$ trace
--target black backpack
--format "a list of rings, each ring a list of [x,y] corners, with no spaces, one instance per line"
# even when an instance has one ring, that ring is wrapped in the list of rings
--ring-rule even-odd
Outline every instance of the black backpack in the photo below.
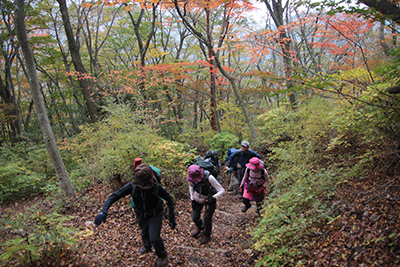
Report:
[[[199,161],[204,161],[205,158],[199,155],[190,154],[187,158],[187,160],[186,164],[189,168],[189,166],[194,164]]]
[[[210,162],[204,161],[198,161],[193,164],[196,165],[200,166],[203,170],[207,170],[208,171],[217,179],[219,177],[219,173],[217,168]]]
[[[218,155],[218,152],[215,150],[211,150],[206,153],[204,158],[207,159],[213,156],[214,155]]]
[[[193,184],[193,189],[201,195],[207,195],[207,197],[210,193],[213,194],[216,192],[216,191],[209,181],[209,175],[206,173],[205,173],[202,180],[199,182]]]
[[[158,183],[156,183],[153,188],[153,192],[155,197],[158,198],[158,203],[157,207],[159,207],[164,204],[163,203],[164,201],[159,194],[159,188],[160,184]],[[131,195],[131,203],[130,201],[131,206],[135,211],[136,213],[137,209],[136,206],[133,200],[134,197],[136,192],[136,185],[134,185],[132,186]]]

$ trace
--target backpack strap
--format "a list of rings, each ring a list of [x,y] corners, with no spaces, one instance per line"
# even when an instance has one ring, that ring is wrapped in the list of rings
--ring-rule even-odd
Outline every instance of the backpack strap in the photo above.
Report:
[[[159,202],[158,200],[157,208],[161,206],[164,200],[159,195],[159,188],[160,184],[158,183],[157,182],[154,186],[155,197],[158,198]],[[136,185],[134,185],[133,187],[132,185],[131,198],[131,203],[130,203],[132,208],[135,209],[135,207],[136,207],[133,199],[136,191]]]
[[[195,183],[194,187],[198,188],[199,187],[200,187],[200,190],[196,192],[200,193],[198,194],[202,194],[203,184],[204,186],[209,188],[209,193],[212,192],[212,186],[210,182],[209,183],[209,178],[210,172],[205,170],[204,173],[203,179],[199,182]],[[198,187],[196,186],[197,184],[198,186]]]
[[[263,168],[265,167],[261,168],[261,177],[265,182],[265,168]],[[250,170],[251,169],[247,168],[247,174],[250,179]],[[257,179],[259,178],[254,178]]]

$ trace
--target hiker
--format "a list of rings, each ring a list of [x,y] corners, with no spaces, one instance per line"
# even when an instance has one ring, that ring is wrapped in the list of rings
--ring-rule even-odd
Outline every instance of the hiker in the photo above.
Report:
[[[244,214],[251,206],[250,201],[255,201],[257,208],[257,214],[259,215],[262,208],[262,203],[265,197],[266,193],[266,187],[270,181],[269,174],[258,157],[254,157],[249,160],[249,163],[245,165],[247,167],[244,173],[243,179],[240,186],[240,189],[243,194],[242,202],[244,203],[244,207],[241,209]]]
[[[260,156],[256,152],[249,148],[249,144],[250,145],[248,141],[242,141],[241,145],[241,149],[238,150],[233,153],[229,156],[229,166],[234,166],[236,163],[236,165],[238,172],[238,183],[241,184],[244,173],[244,170],[246,165],[249,161],[251,158],[256,157],[260,159]],[[239,198],[241,199],[243,194],[239,194]]]
[[[212,163],[215,167],[218,172],[217,177],[215,177],[220,184],[221,182],[221,177],[219,173],[219,171],[221,167],[221,166],[218,155],[216,154],[214,154],[207,158],[207,156],[204,161]]]
[[[200,245],[209,243],[211,239],[212,227],[212,219],[216,206],[217,199],[223,195],[225,191],[221,185],[209,171],[203,169],[197,165],[191,165],[188,169],[187,180],[189,183],[189,187],[192,209],[192,219],[195,224],[195,228],[191,233],[191,237],[197,238],[202,231],[202,236],[200,241]],[[204,220],[201,219],[201,213],[204,205],[205,211]]]
[[[153,246],[158,257],[157,266],[161,267],[168,265],[167,252],[163,240],[160,236],[163,216],[163,200],[166,200],[169,208],[169,223],[172,230],[176,227],[174,208],[174,201],[170,194],[158,183],[151,167],[147,164],[139,164],[136,168],[133,178],[133,182],[127,184],[119,190],[111,195],[106,201],[103,206],[101,212],[95,219],[95,224],[98,225],[106,221],[107,213],[110,206],[124,196],[131,194],[132,199],[131,204],[134,208],[136,219],[141,229],[141,234],[143,245],[139,250],[140,255],[150,252]]]
[[[222,168],[219,160],[218,153],[216,150],[210,150],[205,154],[204,159],[206,161],[213,163],[214,166],[218,169]]]
[[[157,179],[160,184],[162,179],[162,174],[161,170],[156,167],[152,165],[149,166],[153,169],[154,174]],[[133,169],[136,170],[137,166],[140,166],[138,165],[142,164],[142,159],[140,158],[135,158],[134,163]]]
[[[237,164],[236,160],[235,163],[230,166],[229,159],[228,161],[230,155],[236,151],[236,149],[234,148],[230,148],[227,152],[227,156],[225,165],[225,169],[230,180],[228,188],[228,192],[232,192],[232,191],[237,194],[238,192],[239,194],[239,185],[237,175],[238,173],[237,168]]]

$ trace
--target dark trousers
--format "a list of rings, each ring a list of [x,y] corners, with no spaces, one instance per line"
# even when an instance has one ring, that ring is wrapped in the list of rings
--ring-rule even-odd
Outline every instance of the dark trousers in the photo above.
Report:
[[[262,206],[263,202],[261,201],[257,202],[256,201],[257,213],[260,213],[262,209]],[[250,200],[246,198],[243,198],[242,201],[245,205],[245,206],[250,207],[251,205]]]
[[[243,169],[238,169],[238,184],[240,185],[242,181],[244,174],[245,169],[241,168]]]
[[[203,229],[203,234],[208,237],[210,237],[212,232],[212,218],[216,208],[216,203],[208,204],[201,204],[195,201],[192,201],[192,219],[195,224],[198,228]],[[201,218],[201,214],[203,206],[205,207],[204,219],[204,223]]]
[[[167,257],[167,252],[165,248],[163,240],[160,235],[162,225],[163,213],[162,211],[149,218],[144,218],[137,214],[136,218],[138,222],[141,229],[142,242],[144,247],[149,249],[152,247],[154,247],[156,254],[159,258],[163,258]]]

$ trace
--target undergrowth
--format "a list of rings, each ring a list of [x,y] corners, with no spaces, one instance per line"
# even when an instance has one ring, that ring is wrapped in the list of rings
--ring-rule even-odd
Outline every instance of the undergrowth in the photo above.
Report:
[[[312,230],[313,225],[331,219],[328,214],[328,203],[334,197],[337,186],[350,180],[362,176],[372,160],[370,148],[379,144],[379,133],[374,127],[362,120],[357,119],[360,115],[356,108],[341,101],[329,101],[319,98],[315,98],[306,105],[301,106],[297,112],[289,111],[283,107],[261,115],[258,123],[263,125],[264,135],[271,137],[271,141],[283,135],[291,136],[291,141],[281,142],[272,148],[272,156],[268,159],[277,171],[272,174],[271,192],[265,202],[264,213],[257,228],[254,232],[254,249],[262,253],[256,266],[280,266],[285,265],[302,266],[302,242],[304,235]],[[334,152],[340,150],[339,155]]]
[[[64,223],[68,218],[59,214],[55,211],[48,213],[44,212],[38,207],[32,207],[24,212],[16,213],[12,210],[8,210],[2,217],[0,230],[9,236],[8,241],[0,246],[0,266],[45,266],[47,262],[51,262],[52,266],[62,266],[63,256],[71,250],[75,250],[73,246],[76,242],[74,228],[65,226]]]

